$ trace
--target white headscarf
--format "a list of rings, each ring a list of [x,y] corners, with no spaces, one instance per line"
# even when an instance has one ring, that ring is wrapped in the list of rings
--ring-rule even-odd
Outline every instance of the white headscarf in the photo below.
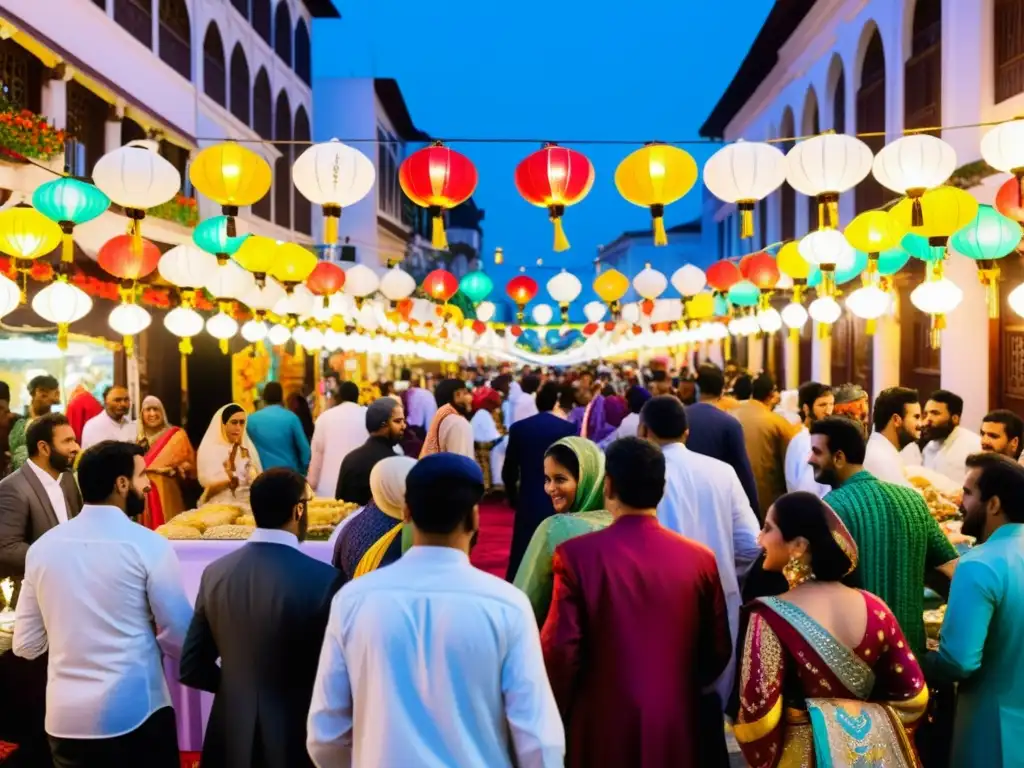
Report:
[[[415,459],[405,456],[396,456],[383,459],[374,465],[369,478],[369,482],[373,500],[378,508],[386,515],[397,520],[402,520],[405,502],[406,486],[406,479],[413,466],[417,463]]]
[[[144,440],[151,445],[156,439],[172,426],[169,422],[166,410],[161,400],[154,395],[148,395],[143,399],[139,414],[138,424],[140,441]],[[142,414],[146,409],[152,407],[159,408],[162,415],[163,423],[152,435],[148,434],[148,430],[145,424],[145,420]]]
[[[232,444],[226,437],[222,420],[224,411],[229,407],[238,404],[230,403],[221,408],[215,413],[197,451],[197,462],[198,480],[204,488],[227,479],[225,465],[230,455]],[[255,447],[248,435],[247,431],[243,431],[241,445],[249,454],[248,459],[258,475],[262,470]],[[236,456],[236,469],[245,461],[240,451]]]

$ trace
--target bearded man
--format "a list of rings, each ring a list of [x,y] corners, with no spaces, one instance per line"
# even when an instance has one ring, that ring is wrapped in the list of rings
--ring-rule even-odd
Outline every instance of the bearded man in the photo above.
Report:
[[[964,402],[961,397],[947,390],[936,390],[929,397],[925,405],[922,417],[921,441],[903,451],[905,463],[909,465],[919,464],[946,477],[958,485],[962,483],[967,471],[966,461],[967,457],[982,450],[981,439],[979,435],[964,428],[961,424]]]
[[[917,390],[904,387],[892,387],[884,390],[876,398],[873,415],[874,431],[867,442],[864,469],[880,480],[906,487],[912,487],[904,471],[904,459],[901,451],[921,438],[921,407]]]
[[[475,460],[475,446],[472,427],[469,421],[472,407],[472,395],[466,386],[465,382],[459,379],[445,379],[438,384],[434,394],[439,409],[435,415],[426,437],[420,458],[439,452],[456,453]]]

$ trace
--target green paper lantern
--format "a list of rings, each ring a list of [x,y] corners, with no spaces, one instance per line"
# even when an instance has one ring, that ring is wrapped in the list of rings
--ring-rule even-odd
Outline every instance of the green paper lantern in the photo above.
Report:
[[[467,296],[474,305],[478,304],[486,299],[493,289],[493,283],[490,277],[484,271],[475,271],[466,274],[461,280],[459,284],[460,291]]]
[[[836,269],[835,274],[835,285],[841,285],[847,283],[856,278],[866,269],[868,262],[868,258],[867,254],[858,250],[854,250],[854,259],[850,266],[843,269]],[[812,268],[807,281],[807,285],[812,288],[817,287],[821,281],[821,269],[816,266]]]
[[[197,246],[210,253],[217,254],[231,255],[238,251],[241,246],[249,236],[248,233],[231,237],[227,233],[228,216],[215,216],[200,222],[196,227],[193,234],[193,238]]]
[[[96,218],[108,209],[111,199],[94,185],[68,177],[62,177],[41,184],[32,195],[32,205],[46,217],[62,225],[66,223],[71,226],[81,224]]]
[[[877,270],[880,275],[885,276],[893,275],[905,266],[911,257],[911,254],[902,247],[898,246],[881,252],[880,251],[877,262]]]
[[[949,243],[958,252],[976,261],[1001,259],[1015,250],[1021,239],[1022,235],[1020,224],[1000,213],[990,206],[980,205],[976,216],[971,222],[951,236]]]
[[[741,280],[730,287],[727,295],[729,302],[736,306],[747,307],[756,306],[760,298],[761,292],[753,283],[747,280]]]
[[[901,241],[901,246],[915,258],[931,263],[941,260],[944,256],[945,250],[945,246],[934,246],[930,245],[928,238],[918,235],[909,232]]]
[[[719,293],[715,293],[713,297],[713,316],[718,317],[724,317],[729,315],[729,303],[725,297]]]

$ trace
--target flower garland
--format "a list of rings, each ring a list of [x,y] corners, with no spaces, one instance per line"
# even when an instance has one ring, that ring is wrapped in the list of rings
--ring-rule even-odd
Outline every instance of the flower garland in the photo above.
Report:
[[[4,96],[0,95],[0,152],[18,161],[28,158],[47,160],[65,152],[65,131],[54,128],[45,118],[26,109],[19,110]]]
[[[147,215],[152,216],[177,223],[188,228],[195,228],[199,222],[198,204],[196,198],[178,194],[171,200],[148,210]]]

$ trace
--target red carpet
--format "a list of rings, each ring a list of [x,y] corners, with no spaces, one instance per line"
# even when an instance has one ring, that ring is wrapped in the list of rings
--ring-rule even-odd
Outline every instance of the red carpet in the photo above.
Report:
[[[480,528],[477,543],[471,554],[471,562],[477,567],[501,578],[505,577],[512,537],[514,512],[502,499],[496,500],[486,500],[480,504]]]

